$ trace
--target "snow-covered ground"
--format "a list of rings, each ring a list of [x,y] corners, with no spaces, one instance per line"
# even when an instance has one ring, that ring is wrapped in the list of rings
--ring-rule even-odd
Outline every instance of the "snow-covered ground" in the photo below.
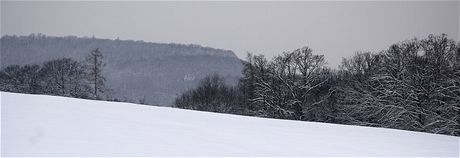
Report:
[[[86,100],[60,97],[19,94],[1,92],[1,156],[386,156],[404,156],[459,157],[459,137],[423,133],[398,130],[294,121],[259,118],[212,113],[161,107],[145,106],[133,104]]]

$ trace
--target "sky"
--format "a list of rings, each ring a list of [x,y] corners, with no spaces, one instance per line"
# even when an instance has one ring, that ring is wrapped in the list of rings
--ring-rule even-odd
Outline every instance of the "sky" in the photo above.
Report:
[[[62,2],[51,1],[45,2],[38,2],[26,1],[22,2],[0,1],[1,14],[0,35],[28,35],[32,33],[40,33],[51,36],[86,36],[90,37],[129,40],[141,40],[149,42],[195,44],[234,51],[239,58],[244,59],[247,53],[263,54],[270,58],[285,51],[290,51],[306,46],[312,48],[315,54],[324,54],[330,67],[336,67],[344,57],[348,57],[359,51],[381,51],[398,42],[414,38],[423,38],[431,34],[438,34],[445,33],[454,40],[459,40],[459,1],[393,1],[389,2],[367,1],[356,1],[352,2],[334,1],[323,2],[315,1],[273,2],[205,2],[150,2],[146,1],[136,2],[117,2],[113,1],[93,2],[84,1]]]

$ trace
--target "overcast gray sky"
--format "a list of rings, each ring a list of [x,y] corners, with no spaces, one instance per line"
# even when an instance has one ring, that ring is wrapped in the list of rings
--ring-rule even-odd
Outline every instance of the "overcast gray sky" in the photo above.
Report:
[[[459,1],[441,2],[305,2],[9,2],[1,1],[1,35],[27,35],[33,33],[41,33],[54,36],[74,35],[79,36],[95,36],[99,38],[142,40],[150,42],[196,44],[218,48],[233,50],[240,58],[244,58],[247,52],[259,54],[264,54],[269,57],[287,51],[306,46],[311,47],[318,54],[324,54],[330,65],[334,67],[340,62],[342,57],[350,56],[356,51],[379,51],[396,42],[416,37],[422,38],[430,34],[448,33],[449,37],[459,41]]]

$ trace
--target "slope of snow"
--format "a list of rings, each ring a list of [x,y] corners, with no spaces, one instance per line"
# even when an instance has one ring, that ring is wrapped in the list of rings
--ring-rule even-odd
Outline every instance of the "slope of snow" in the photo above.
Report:
[[[412,156],[459,157],[459,137],[439,135],[398,130],[294,121],[259,118],[193,111],[162,107],[144,106],[133,104],[85,100],[59,97],[19,94],[1,92],[1,156],[8,156]]]

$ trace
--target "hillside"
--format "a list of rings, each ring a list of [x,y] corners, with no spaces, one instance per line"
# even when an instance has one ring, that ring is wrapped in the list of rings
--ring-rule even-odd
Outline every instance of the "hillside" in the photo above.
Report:
[[[318,123],[259,118],[185,110],[163,107],[145,106],[134,104],[86,100],[60,97],[20,94],[1,92],[1,156],[131,156],[355,156],[400,156],[433,157],[459,157],[459,138],[457,137],[399,130]]]
[[[101,39],[84,37],[83,38],[71,36],[65,37],[51,37],[40,34],[36,35],[33,34],[29,36],[3,36],[0,40],[0,61],[2,68],[9,65],[14,64],[22,65],[27,64],[41,64],[46,61],[59,58],[67,57],[72,58],[78,61],[83,61],[86,55],[92,50],[99,48],[105,57],[106,68],[104,72],[108,85],[112,90],[113,97],[132,102],[137,102],[144,99],[148,104],[163,105],[171,105],[174,99],[183,92],[188,89],[193,88],[198,84],[199,80],[210,74],[217,73],[225,77],[230,84],[234,84],[241,75],[242,64],[232,51],[199,46],[200,45],[167,44],[143,42],[143,41]]]

